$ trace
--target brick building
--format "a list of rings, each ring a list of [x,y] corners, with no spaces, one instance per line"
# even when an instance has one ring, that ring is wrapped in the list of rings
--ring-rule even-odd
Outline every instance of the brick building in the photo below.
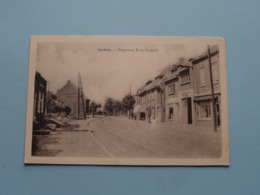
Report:
[[[68,106],[71,108],[71,112],[70,115],[76,118],[83,118],[83,108],[81,99],[79,105],[79,100],[78,89],[69,79],[66,84],[60,89],[57,91],[56,95],[59,100],[63,103],[63,106]],[[88,101],[87,102],[85,96],[84,99],[84,111],[85,113],[87,108],[88,110],[88,106],[86,109],[86,104]]]

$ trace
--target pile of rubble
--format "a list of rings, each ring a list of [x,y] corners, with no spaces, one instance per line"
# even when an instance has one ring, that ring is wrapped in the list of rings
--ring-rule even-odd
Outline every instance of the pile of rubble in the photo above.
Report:
[[[39,123],[38,128],[34,128],[34,134],[49,134],[51,130],[52,131],[57,131],[62,130],[66,128],[70,127],[69,121],[72,120],[67,116],[63,116],[59,114],[60,115],[54,114],[49,114],[45,116],[43,120]]]

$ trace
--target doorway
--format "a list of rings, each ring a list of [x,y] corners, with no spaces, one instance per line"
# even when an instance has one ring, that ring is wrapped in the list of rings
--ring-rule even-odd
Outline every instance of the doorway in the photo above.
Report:
[[[216,110],[216,122],[217,126],[221,126],[220,112],[220,106],[218,102],[215,106]]]
[[[188,116],[187,114],[188,118],[188,124],[192,124],[192,105],[191,98],[187,98],[187,110],[188,114],[187,112]]]

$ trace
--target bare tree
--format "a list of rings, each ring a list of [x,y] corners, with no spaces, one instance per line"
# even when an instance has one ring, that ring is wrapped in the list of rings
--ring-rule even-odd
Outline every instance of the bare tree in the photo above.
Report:
[[[105,103],[105,107],[104,105],[106,111],[110,114],[108,115],[112,115],[113,113],[113,107],[115,100],[112,98],[107,98]]]

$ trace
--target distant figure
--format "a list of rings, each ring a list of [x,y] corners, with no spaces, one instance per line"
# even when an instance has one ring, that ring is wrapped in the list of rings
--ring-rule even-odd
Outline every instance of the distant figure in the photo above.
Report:
[[[130,119],[133,119],[133,112],[130,112]]]

